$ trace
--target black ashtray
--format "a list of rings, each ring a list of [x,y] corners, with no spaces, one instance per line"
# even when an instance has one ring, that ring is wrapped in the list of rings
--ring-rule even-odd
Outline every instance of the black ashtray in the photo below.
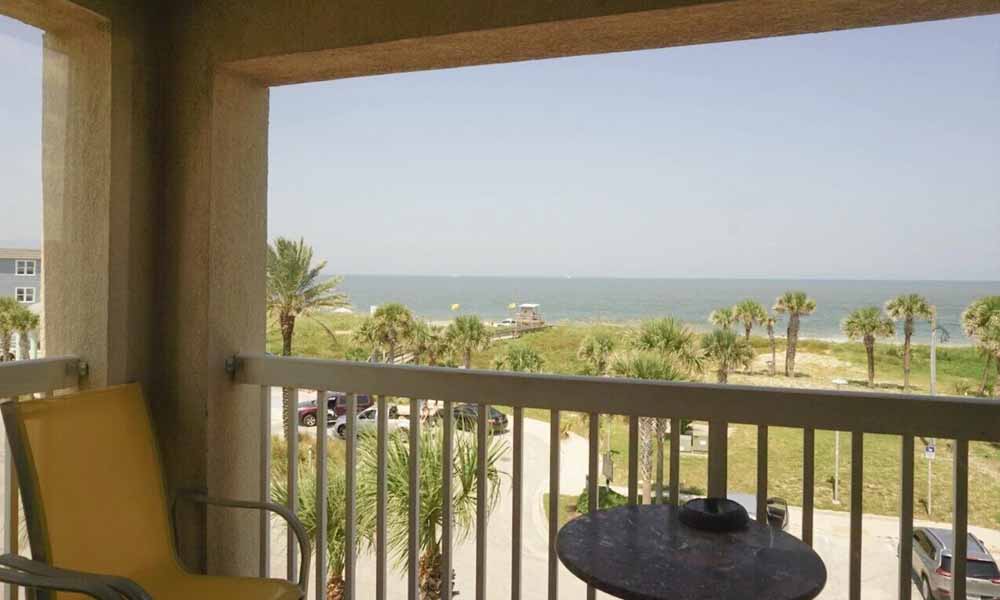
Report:
[[[724,498],[695,498],[680,507],[679,518],[682,523],[694,529],[715,532],[730,532],[744,529],[748,526],[750,518],[745,508],[737,502]]]

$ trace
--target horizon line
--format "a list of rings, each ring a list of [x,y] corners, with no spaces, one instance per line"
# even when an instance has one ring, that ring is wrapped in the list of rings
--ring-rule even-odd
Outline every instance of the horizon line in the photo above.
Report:
[[[504,279],[516,278],[520,279],[595,280],[678,280],[701,281],[829,281],[860,282],[966,283],[977,283],[1000,284],[1000,279],[965,279],[959,278],[937,279],[917,279],[890,277],[883,278],[871,276],[755,276],[668,276],[646,275],[631,276],[626,275],[546,275],[474,274],[389,273],[324,273],[325,277],[401,277],[446,279],[459,278]]]

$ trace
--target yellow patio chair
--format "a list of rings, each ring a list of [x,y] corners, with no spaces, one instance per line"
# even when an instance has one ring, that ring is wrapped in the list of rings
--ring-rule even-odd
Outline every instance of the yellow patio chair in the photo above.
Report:
[[[109,590],[128,600],[298,600],[304,598],[310,551],[304,528],[290,511],[276,504],[217,499],[194,493],[174,494],[177,499],[204,504],[271,511],[286,518],[298,539],[302,555],[298,585],[283,580],[199,575],[187,572],[177,558],[173,535],[175,528],[168,502],[159,453],[148,408],[137,385],[128,385],[52,398],[4,402],[1,409],[22,494],[32,560],[8,555],[0,558],[0,579],[42,590],[38,597],[51,597],[53,591],[58,599],[89,597],[104,599]]]

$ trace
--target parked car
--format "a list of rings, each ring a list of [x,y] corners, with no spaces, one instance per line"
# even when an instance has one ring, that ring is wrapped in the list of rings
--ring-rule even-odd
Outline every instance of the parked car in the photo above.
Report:
[[[951,597],[954,537],[951,530],[926,527],[914,527],[912,557],[914,577],[919,583],[922,596],[927,600],[945,600]],[[1000,571],[995,560],[982,542],[970,533],[967,539],[967,597],[985,600],[994,600],[1000,597]]]
[[[469,431],[473,431],[477,428],[479,405],[469,404],[458,404],[453,407],[453,421],[456,428],[460,430]],[[488,417],[489,425],[489,431],[491,434],[507,432],[508,427],[508,419],[506,415],[491,406]],[[444,416],[443,408],[436,413],[435,418],[440,419]]]
[[[357,424],[356,428],[358,433],[373,432],[377,429],[377,406],[373,406],[357,413]],[[387,421],[388,429],[390,433],[397,430],[408,430],[409,426],[409,419],[399,417],[397,406],[391,404],[388,408],[388,417]],[[346,415],[338,416],[333,426],[334,432],[342,439],[346,438],[347,428],[347,419]]]
[[[329,392],[327,399],[328,412],[327,423],[329,426],[335,422],[336,418],[346,413],[348,394],[337,392]],[[315,400],[300,402],[298,409],[298,418],[301,425],[308,427],[315,427],[317,422],[317,409]],[[371,396],[364,394],[357,395],[357,408],[359,412],[373,405]]]
[[[767,502],[766,511],[768,524],[776,528],[783,530],[788,527],[789,520],[788,505],[786,500],[778,497],[768,497]],[[751,518],[756,518],[756,496],[750,494],[734,493],[730,493],[728,498],[742,505],[747,511]]]

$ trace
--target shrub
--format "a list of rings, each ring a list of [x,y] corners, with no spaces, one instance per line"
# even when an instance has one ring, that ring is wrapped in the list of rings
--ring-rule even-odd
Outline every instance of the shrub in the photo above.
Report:
[[[614,491],[606,486],[600,486],[598,489],[598,506],[602,509],[623,506],[629,503],[627,497]],[[587,511],[589,499],[588,491],[585,488],[578,498],[577,503],[577,512],[583,513]]]

